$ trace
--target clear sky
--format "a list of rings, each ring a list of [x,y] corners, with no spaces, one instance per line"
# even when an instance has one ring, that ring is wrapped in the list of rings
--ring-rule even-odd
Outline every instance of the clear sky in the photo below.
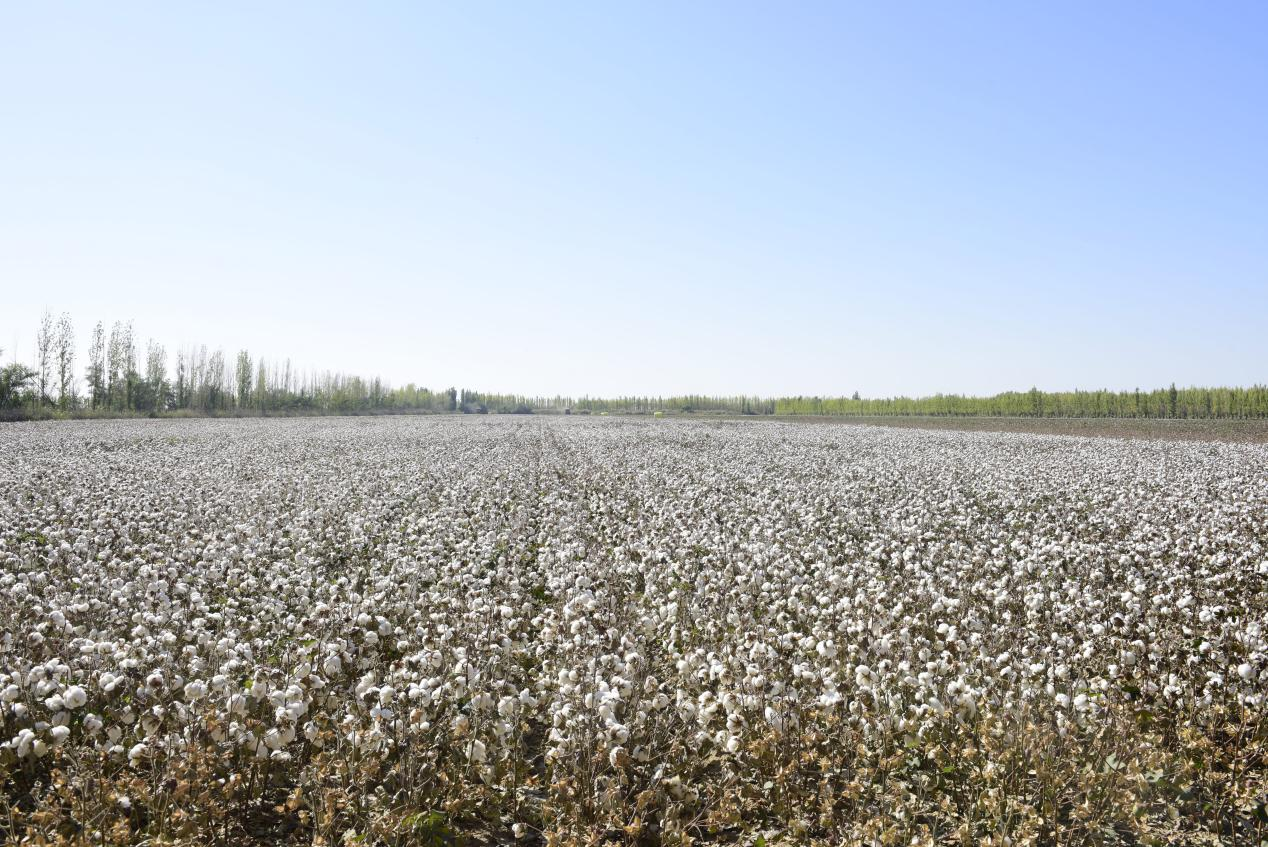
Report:
[[[70,311],[86,341],[91,322],[127,319],[169,347],[194,343],[419,384],[549,394],[888,394],[1268,382],[1268,3],[442,3],[10,3],[0,6],[0,346],[29,360],[39,313]]]

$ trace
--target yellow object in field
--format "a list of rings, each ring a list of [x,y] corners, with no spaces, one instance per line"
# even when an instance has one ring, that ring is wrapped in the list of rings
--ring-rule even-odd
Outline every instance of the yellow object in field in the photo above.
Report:
[[[664,412],[659,410],[654,412],[654,417],[657,418],[663,418],[664,416]]]

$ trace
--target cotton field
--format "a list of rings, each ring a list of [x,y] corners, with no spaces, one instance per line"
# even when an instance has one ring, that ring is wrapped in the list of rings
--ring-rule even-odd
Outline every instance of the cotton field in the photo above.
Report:
[[[36,844],[480,844],[846,844],[1257,843],[1268,834],[1265,697],[1268,686],[1268,447],[857,427],[828,423],[443,416],[380,418],[70,422],[0,427],[0,831],[6,841]]]

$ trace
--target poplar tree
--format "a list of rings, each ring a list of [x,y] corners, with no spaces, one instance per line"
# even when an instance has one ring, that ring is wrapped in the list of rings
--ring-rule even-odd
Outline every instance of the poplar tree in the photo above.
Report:
[[[44,311],[36,338],[36,396],[33,401],[35,405],[41,407],[48,403],[52,381],[55,353],[54,348],[55,342],[54,323],[50,311]]]
[[[106,399],[106,352],[104,328],[102,322],[98,321],[94,328],[89,353],[89,362],[86,376],[91,397],[90,401],[93,409],[101,408]]]
[[[238,408],[244,410],[250,407],[253,374],[251,358],[247,350],[240,350],[237,357],[236,366],[236,403]]]
[[[149,411],[157,413],[166,409],[169,390],[166,368],[166,352],[164,347],[151,339],[147,344],[146,367],[144,380],[149,408]]]
[[[69,410],[74,403],[75,387],[74,366],[75,344],[73,325],[68,313],[63,312],[59,320],[56,339],[56,364],[58,380],[58,405],[64,411]]]

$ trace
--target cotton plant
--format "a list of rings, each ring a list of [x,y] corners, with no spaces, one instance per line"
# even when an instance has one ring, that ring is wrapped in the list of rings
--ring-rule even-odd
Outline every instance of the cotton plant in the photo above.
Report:
[[[1255,833],[1265,789],[1263,705],[1268,682],[1268,451],[1266,447],[801,425],[770,422],[394,419],[36,423],[0,432],[0,708],[0,767],[37,807],[8,798],[6,839],[48,840],[91,820],[93,843],[134,843],[176,832],[247,842],[251,808],[281,809],[276,837],[401,844],[425,831],[497,830],[517,842],[593,843],[613,834],[668,844],[737,832],[790,843],[927,841],[935,831],[982,843],[1044,842],[1061,814],[1078,833],[1132,832],[1139,840]],[[88,812],[58,800],[69,792],[99,804]]]

